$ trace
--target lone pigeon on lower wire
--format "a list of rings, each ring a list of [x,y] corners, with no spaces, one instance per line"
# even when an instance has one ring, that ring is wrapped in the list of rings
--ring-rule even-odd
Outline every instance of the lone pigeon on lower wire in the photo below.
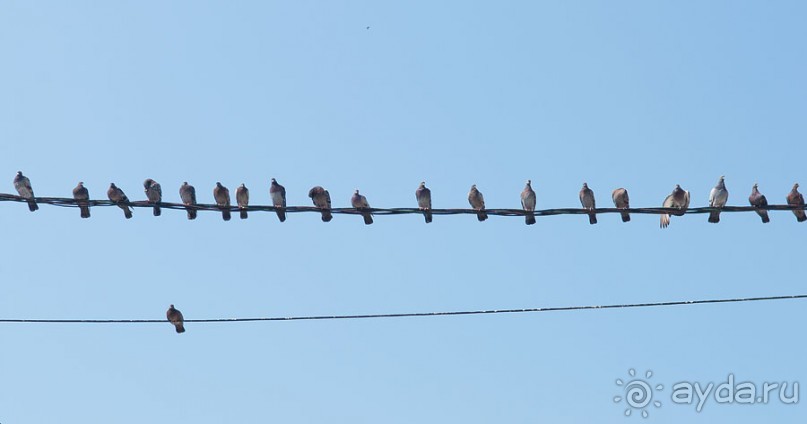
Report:
[[[171,304],[168,309],[166,315],[168,321],[175,326],[176,333],[185,333],[184,322],[184,318],[182,314],[179,310],[175,308],[173,304]]]

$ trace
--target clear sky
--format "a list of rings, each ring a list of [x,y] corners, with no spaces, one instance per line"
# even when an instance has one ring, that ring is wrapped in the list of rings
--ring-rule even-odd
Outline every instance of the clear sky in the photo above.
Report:
[[[142,200],[145,177],[161,182],[165,200],[176,202],[182,181],[195,185],[200,202],[210,203],[216,180],[233,189],[243,182],[251,189],[253,203],[267,204],[270,177],[286,186],[289,205],[309,205],[308,190],[316,184],[329,189],[335,206],[346,207],[356,187],[377,207],[413,207],[418,182],[427,181],[436,207],[466,207],[468,187],[476,183],[490,207],[516,208],[525,180],[532,179],[540,208],[577,207],[580,185],[587,181],[604,207],[614,187],[627,187],[634,207],[659,206],[677,183],[692,193],[692,206],[705,206],[712,186],[725,174],[730,205],[744,205],[755,181],[771,203],[782,203],[794,182],[805,182],[807,5],[802,2],[558,1],[488,2],[271,1],[4,1],[0,7],[0,176],[0,192],[13,193],[12,178],[19,169],[31,178],[37,196],[66,196],[82,180],[96,199],[114,182],[133,200]],[[732,372],[738,382],[807,381],[803,324],[807,302],[800,300],[665,308],[383,320],[191,324],[178,336],[168,323],[128,325],[0,324],[0,424],[116,422],[446,423],[637,422],[640,416],[623,417],[625,404],[612,401],[631,368],[665,386],[647,422],[793,422],[807,417],[807,399],[795,405],[706,405],[702,411],[669,402],[673,382],[721,383]],[[21,203],[1,203],[0,318],[161,319],[172,302],[189,318],[379,313],[606,304],[806,293],[803,262],[807,223],[799,224],[790,212],[774,212],[765,226],[754,213],[724,214],[719,225],[707,224],[705,215],[674,217],[668,230],[658,229],[658,216],[638,215],[625,225],[612,213],[592,227],[585,216],[546,217],[527,228],[521,218],[494,217],[480,224],[473,215],[437,217],[427,226],[420,215],[380,217],[369,227],[357,216],[338,215],[326,225],[314,214],[294,214],[282,225],[271,212],[225,222],[214,212],[189,222],[182,211],[167,210],[157,219],[145,208],[126,221],[118,208],[95,208],[87,221],[76,210],[44,205],[34,214]]]

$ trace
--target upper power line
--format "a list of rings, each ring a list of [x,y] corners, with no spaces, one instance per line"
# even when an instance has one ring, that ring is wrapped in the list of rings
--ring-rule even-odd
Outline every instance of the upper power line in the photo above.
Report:
[[[799,222],[807,221],[804,199],[796,183],[785,198],[787,204],[771,205],[755,184],[748,199],[749,206],[727,206],[728,193],[723,176],[711,191],[709,206],[690,208],[690,193],[677,185],[663,201],[661,207],[631,208],[627,188],[616,188],[611,194],[612,207],[598,208],[593,190],[585,183],[579,193],[582,208],[563,208],[536,210],[536,195],[529,180],[521,193],[521,209],[487,208],[482,192],[473,184],[467,198],[471,208],[433,209],[431,201],[431,191],[422,182],[414,193],[417,207],[399,208],[373,208],[363,194],[356,190],[351,197],[351,207],[333,208],[329,191],[318,185],[309,190],[308,194],[314,206],[287,206],[285,188],[272,178],[269,193],[270,205],[250,205],[250,190],[243,184],[236,188],[234,205],[228,188],[217,182],[212,191],[215,204],[198,203],[194,186],[184,182],[178,190],[182,203],[163,202],[161,185],[152,179],[144,180],[145,201],[131,201],[120,187],[112,183],[107,192],[108,200],[90,199],[88,189],[81,182],[73,189],[73,198],[51,197],[36,197],[29,179],[20,172],[14,179],[14,185],[20,195],[0,194],[0,201],[26,202],[32,212],[38,210],[39,203],[81,208],[81,218],[90,218],[90,207],[115,206],[121,208],[127,219],[133,217],[132,208],[152,208],[154,216],[159,216],[163,208],[185,210],[189,219],[195,219],[198,211],[218,211],[224,220],[231,220],[231,212],[238,212],[241,219],[247,219],[249,212],[275,212],[281,222],[285,221],[287,213],[311,212],[320,213],[323,221],[329,222],[335,214],[362,215],[366,224],[373,224],[373,215],[423,214],[426,222],[432,222],[434,215],[475,214],[480,222],[486,220],[489,215],[524,217],[527,225],[534,224],[537,216],[587,214],[591,224],[597,224],[597,214],[619,213],[623,222],[629,222],[631,214],[659,214],[662,229],[670,224],[671,216],[681,216],[685,214],[709,214],[709,222],[718,223],[722,212],[756,212],[764,224],[770,221],[768,210],[792,211]]]

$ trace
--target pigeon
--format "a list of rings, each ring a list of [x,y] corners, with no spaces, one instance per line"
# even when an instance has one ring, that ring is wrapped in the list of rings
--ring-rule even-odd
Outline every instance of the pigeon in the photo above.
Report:
[[[473,209],[477,210],[477,217],[480,222],[485,221],[488,217],[485,211],[484,212],[485,206],[484,199],[482,193],[477,190],[476,184],[472,185],[468,195],[468,200]]]
[[[682,189],[680,185],[676,185],[672,193],[665,198],[662,207],[667,208],[676,208],[681,210],[678,212],[674,212],[673,214],[681,217],[689,206],[690,200],[690,196],[689,192]],[[660,227],[665,228],[669,226],[670,222],[670,214],[661,214],[660,221]]]
[[[183,185],[180,187],[179,192],[182,203],[186,206],[188,220],[194,220],[197,216],[197,210],[194,208],[197,203],[196,198],[195,188],[187,183],[189,182],[183,182]]]
[[[169,322],[174,325],[177,333],[185,333],[184,322],[184,318],[182,314],[179,310],[175,308],[173,304],[171,304],[168,309],[166,315]]]
[[[371,208],[365,196],[361,195],[358,189],[356,189],[354,194],[351,199],[351,203],[353,207],[360,210],[363,217],[365,225],[369,225],[373,223],[372,213],[369,211],[361,210]]]
[[[751,194],[749,197],[749,203],[753,206],[757,208],[766,207],[768,203],[764,195],[761,194],[758,190],[758,184],[754,183]],[[761,218],[763,223],[767,223],[770,221],[767,209],[757,209],[756,212]]]
[[[526,185],[524,189],[521,194],[521,203],[522,207],[525,212],[525,219],[526,225],[531,225],[536,223],[536,219],[533,213],[535,209],[536,205],[536,195],[534,191],[531,186],[531,180],[527,180]]]
[[[331,201],[330,196],[327,190],[320,186],[315,186],[310,190],[308,195],[312,200],[315,207],[321,209],[322,218],[321,218],[323,222],[328,222],[332,220],[331,207]]]
[[[77,186],[73,190],[73,197],[76,201],[79,206],[81,218],[90,218],[89,202],[89,194],[88,189],[84,187],[83,182],[79,182]]]
[[[802,222],[807,220],[807,216],[803,208],[805,202],[802,194],[798,192],[799,183],[795,183],[791,191],[787,196],[787,201],[788,205],[801,207],[802,209],[794,210],[792,211],[797,218],[797,222]]]
[[[580,201],[584,209],[589,209],[589,221],[592,225],[597,223],[597,219],[594,211],[596,208],[595,203],[595,199],[593,191],[586,185],[588,184],[584,182],[582,188],[579,193]]]
[[[231,218],[230,205],[230,199],[229,190],[225,187],[219,182],[217,182],[216,186],[213,190],[214,199],[217,205],[222,212],[222,217],[224,221],[229,221]]]
[[[153,216],[161,216],[161,209],[159,205],[161,201],[161,185],[152,179],[150,178],[144,181],[145,193],[149,202],[150,203],[154,204],[153,209]]]
[[[424,211],[425,222],[428,223],[432,222],[432,215],[431,210],[432,206],[431,201],[431,194],[430,190],[425,186],[425,182],[421,182],[416,192],[416,197],[418,204],[418,208]]]
[[[717,208],[722,208],[726,204],[728,197],[728,192],[725,186],[724,176],[721,176],[717,184],[710,192],[709,201],[710,207]],[[720,210],[710,212],[708,222],[713,223],[719,223]]]
[[[29,179],[23,175],[21,171],[18,171],[13,181],[15,188],[19,194],[20,197],[27,199],[30,211],[33,212],[39,209],[37,204],[35,198]]]
[[[616,188],[612,193],[612,199],[614,204],[616,208],[621,209],[629,209],[629,198],[627,190],[624,188]],[[630,222],[630,214],[626,211],[621,211],[621,216],[622,222]]]
[[[127,204],[129,200],[125,193],[113,183],[111,183],[107,193],[109,200],[117,204],[124,212],[125,218],[128,219],[132,218],[132,210]]]
[[[240,219],[247,219],[248,216],[247,209],[249,201],[249,190],[244,186],[246,185],[242,183],[236,190],[236,198],[237,204],[240,210]]]
[[[284,222],[286,219],[285,211],[286,203],[286,194],[285,189],[282,185],[278,184],[275,178],[272,178],[269,192],[273,205],[276,209],[276,212],[280,222]]]

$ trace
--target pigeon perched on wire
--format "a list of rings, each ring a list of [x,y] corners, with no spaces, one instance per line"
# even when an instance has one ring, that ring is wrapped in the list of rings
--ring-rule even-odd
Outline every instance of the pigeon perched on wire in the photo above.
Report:
[[[531,186],[531,180],[527,180],[526,185],[524,189],[521,194],[521,203],[522,207],[525,212],[525,219],[526,225],[532,225],[536,223],[536,219],[533,213],[535,211],[536,203],[536,195],[534,191]]]
[[[168,309],[166,315],[168,321],[175,326],[176,333],[185,333],[184,322],[184,318],[182,314],[179,310],[175,308],[173,304],[171,304]]]
[[[132,209],[128,206],[129,200],[125,193],[113,183],[111,183],[107,193],[109,200],[115,203],[123,210],[125,218],[128,219],[132,218]]]
[[[321,210],[321,218],[323,222],[328,222],[332,220],[331,207],[331,199],[329,194],[327,190],[320,186],[314,186],[309,192],[308,196],[312,199],[314,206]]]
[[[581,204],[584,209],[588,209],[590,212],[588,213],[589,221],[592,225],[597,223],[596,213],[593,211],[596,209],[594,193],[588,186],[584,181],[582,188],[579,193],[579,197]]]
[[[162,196],[160,184],[150,178],[149,178],[144,181],[144,185],[145,193],[147,197],[149,203],[153,204],[153,216],[161,216],[161,209],[159,204],[161,201],[161,196]]]
[[[478,211],[477,216],[479,222],[485,221],[488,217],[485,211],[485,204],[483,194],[477,189],[476,184],[472,185],[468,195],[468,200],[472,208]]]
[[[229,221],[231,218],[230,205],[230,199],[229,190],[225,187],[219,182],[217,182],[213,190],[214,199],[217,205],[222,212],[222,219],[225,221]]]
[[[614,204],[616,208],[621,209],[629,209],[629,198],[627,190],[624,188],[616,188],[612,193],[612,199]],[[630,222],[630,216],[629,212],[625,211],[620,211],[622,222]]]
[[[30,181],[27,177],[23,175],[21,171],[18,171],[13,181],[14,186],[20,197],[27,199],[29,210],[33,212],[39,209],[34,194]]]
[[[721,208],[726,205],[728,197],[728,192],[725,186],[724,176],[721,176],[717,184],[710,192],[709,201],[710,207],[717,208]],[[720,209],[715,211],[711,211],[708,220],[711,223],[718,223],[720,219]]]
[[[244,186],[246,185],[242,183],[236,190],[236,199],[240,212],[240,219],[247,219],[248,215],[247,209],[249,202],[249,190]]]
[[[787,196],[787,201],[788,205],[793,206],[802,207],[802,209],[792,210],[793,214],[797,217],[797,222],[802,222],[807,220],[807,216],[803,207],[805,203],[803,196],[798,190],[800,184],[796,183],[793,187],[791,191]]]
[[[665,198],[662,207],[667,208],[676,208],[681,211],[671,213],[681,217],[689,207],[690,200],[690,196],[689,192],[682,189],[679,184],[676,186],[672,193]],[[662,214],[660,218],[660,227],[665,228],[669,226],[670,222],[670,214]]]
[[[89,194],[88,189],[84,187],[83,182],[79,182],[77,186],[72,190],[73,196],[76,201],[80,209],[81,218],[90,218],[89,199]]]
[[[749,197],[749,203],[756,208],[762,208],[767,207],[768,203],[765,196],[758,191],[758,184],[755,183],[752,188],[752,191]],[[767,209],[757,209],[756,213],[761,217],[762,223],[767,223],[770,221]]]
[[[285,189],[282,185],[278,184],[275,178],[272,178],[269,192],[273,205],[276,209],[276,212],[280,222],[284,222],[286,219],[285,209],[286,207],[286,193]]]
[[[369,225],[373,223],[372,213],[368,210],[370,206],[365,196],[360,194],[357,188],[351,199],[351,203],[353,207],[361,211],[361,213],[364,219],[364,224]]]
[[[195,207],[197,204],[195,188],[187,183],[189,182],[183,182],[183,183],[179,190],[180,198],[182,202],[186,207],[188,220],[192,220],[196,219],[197,215],[197,211]]]
[[[432,206],[431,199],[431,194],[430,190],[425,186],[425,182],[421,182],[416,192],[416,197],[418,204],[418,208],[423,211],[424,217],[426,223],[432,223],[432,215],[431,210]]]

